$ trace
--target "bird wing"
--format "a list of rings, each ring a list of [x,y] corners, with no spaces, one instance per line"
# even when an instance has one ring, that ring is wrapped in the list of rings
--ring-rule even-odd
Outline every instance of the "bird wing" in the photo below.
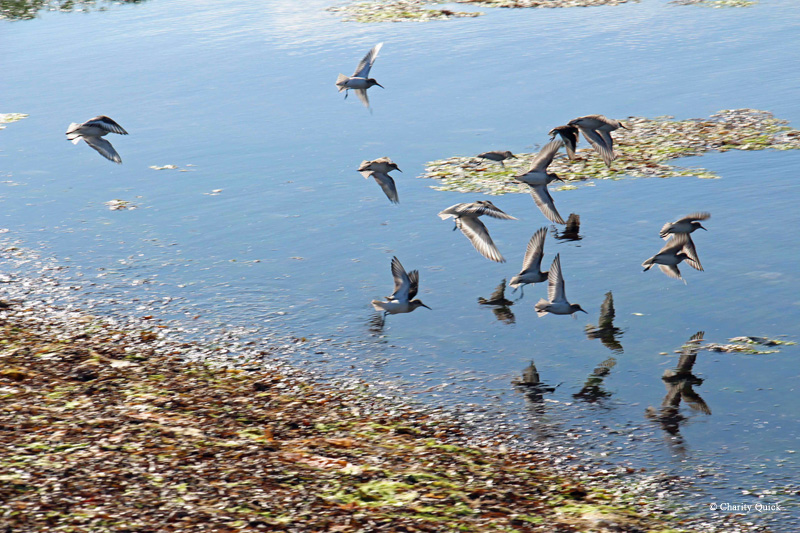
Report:
[[[391,269],[394,280],[394,291],[390,299],[406,302],[410,300],[411,282],[410,277],[407,273],[397,257],[396,256],[392,258]]]
[[[369,108],[370,104],[368,96],[367,91],[366,89],[353,89],[358,98],[364,106],[364,107]]]
[[[458,203],[460,204],[455,204],[441,211],[438,215],[442,220],[444,220],[450,217],[455,217],[459,216],[463,214],[462,209],[466,206],[472,205],[465,203]]]
[[[546,185],[529,185],[531,195],[543,214],[551,221],[558,224],[565,224],[565,222],[558,212],[554,204],[554,202],[548,190]]]
[[[353,76],[354,77],[368,78],[370,70],[379,52],[383,45],[382,42],[374,46],[364,57],[358,65]]]
[[[557,254],[552,263],[548,273],[548,299],[551,303],[556,302],[566,302],[564,281],[561,268],[560,259],[560,254]]]
[[[674,251],[683,249],[686,244],[690,239],[688,234],[681,233],[679,234],[675,234],[667,241],[659,252],[661,254],[667,252],[671,253]]]
[[[612,292],[610,291],[605,295],[605,299],[601,306],[598,326],[602,329],[613,329],[613,321],[615,317],[615,312]]]
[[[419,280],[419,274],[418,270],[412,270],[408,275],[410,283],[408,298],[410,302],[417,294],[418,292]]]
[[[691,222],[696,221],[707,220],[711,215],[707,212],[695,212],[697,213],[692,213],[678,220],[677,222]]]
[[[119,164],[122,164],[121,158],[109,141],[100,137],[88,136],[90,137],[83,137],[86,143],[103,156],[109,160]]]
[[[683,383],[681,391],[684,401],[694,410],[699,411],[710,416],[711,411],[707,404],[697,392],[693,390],[691,383]]]
[[[683,282],[683,279],[677,265],[668,265],[658,264],[659,269],[670,278],[682,280]]]
[[[468,204],[463,208],[463,213],[472,216],[479,216],[486,215],[494,218],[508,220],[516,220],[516,217],[507,214],[498,208],[489,201],[480,201]]]
[[[702,272],[703,268],[698,257],[694,243],[690,236],[686,233],[686,241],[683,246],[682,251],[688,256],[685,260],[691,267]]]
[[[471,242],[477,251],[485,257],[493,261],[500,262],[506,262],[493,242],[484,224],[477,217],[459,217],[459,228],[462,232]]]
[[[108,132],[125,135],[129,133],[112,119],[106,116],[99,116],[91,119],[82,125],[87,126],[92,126],[100,128]]]
[[[399,203],[399,198],[395,183],[392,177],[387,174],[379,172],[371,172],[372,176],[392,203]]]
[[[550,164],[558,151],[565,143],[560,139],[554,139],[544,146],[535,157],[531,163],[528,172],[545,172],[547,168]]]
[[[541,263],[543,256],[543,248],[547,230],[545,226],[536,231],[529,241],[523,261],[522,272],[526,272],[530,270],[540,271],[541,267]]]
[[[612,148],[606,144],[606,142],[600,134],[595,130],[582,127],[579,127],[585,138],[592,146],[598,154],[600,154],[605,164],[610,167],[611,163],[614,158],[614,156]]]

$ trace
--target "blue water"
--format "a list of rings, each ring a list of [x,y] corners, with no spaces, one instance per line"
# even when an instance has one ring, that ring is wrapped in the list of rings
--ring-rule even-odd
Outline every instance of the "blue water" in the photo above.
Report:
[[[742,334],[797,337],[800,320],[799,151],[726,152],[678,162],[715,171],[722,179],[629,179],[553,194],[561,214],[580,213],[583,240],[563,243],[547,235],[545,263],[560,252],[568,297],[589,311],[589,316],[537,318],[533,306],[545,289],[531,286],[513,308],[515,324],[503,323],[475,300],[518,272],[528,238],[546,222],[527,194],[491,198],[517,221],[486,222],[508,264],[485,261],[437,212],[451,204],[482,199],[482,195],[432,191],[418,175],[429,160],[496,149],[530,151],[547,140],[547,130],[579,115],[704,117],[722,109],[747,107],[767,110],[799,127],[800,11],[793,0],[764,1],[747,10],[671,6],[660,0],[595,9],[486,10],[485,17],[438,22],[366,25],[346,23],[324,9],[331,1],[222,3],[154,0],[88,14],[43,13],[36,21],[0,22],[0,111],[30,114],[0,133],[0,225],[7,240],[56,259],[81,298],[118,313],[153,314],[154,302],[165,302],[156,314],[204,331],[240,329],[252,340],[284,335],[331,340],[324,354],[309,354],[308,363],[403,382],[425,401],[489,405],[519,424],[521,438],[569,432],[580,434],[589,453],[614,463],[702,477],[690,504],[705,517],[710,502],[782,502],[785,510],[768,518],[785,531],[800,529],[797,495],[767,494],[758,500],[742,491],[797,491],[800,477],[797,383],[800,349],[790,345],[769,356],[700,352],[693,372],[705,381],[695,387],[713,412],[709,416],[681,406],[680,439],[671,437],[644,414],[647,406],[659,407],[665,393],[662,372],[677,365],[675,351],[697,330],[714,343]],[[663,223],[698,210],[713,214],[694,238],[706,272],[683,268],[687,286],[639,265],[662,246],[656,234]],[[421,276],[420,298],[434,310],[389,317],[382,331],[370,326],[371,301],[391,291],[390,261],[393,254]],[[101,114],[113,117],[131,134],[109,137],[125,163],[115,166],[84,145],[64,142],[65,126]],[[371,88],[372,113],[337,93],[333,83],[339,71],[349,75],[365,52],[379,41],[386,43],[371,74],[387,89]],[[584,325],[597,322],[599,308],[608,290],[613,292],[624,353],[616,354],[584,334]],[[386,155],[398,163],[399,206],[390,205],[373,181],[354,172],[360,161]],[[532,409],[510,382],[534,359],[544,381],[558,388]],[[594,404],[574,398],[594,368],[613,355],[617,362],[601,385],[610,395]],[[104,202],[126,199],[139,207],[130,211],[109,211]],[[171,163],[185,170],[151,170]]]

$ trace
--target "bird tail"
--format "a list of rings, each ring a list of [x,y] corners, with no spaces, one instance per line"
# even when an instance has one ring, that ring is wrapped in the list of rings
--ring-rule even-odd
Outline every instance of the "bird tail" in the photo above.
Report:
[[[340,73],[337,78],[336,83],[336,84],[339,88],[339,92],[340,92],[347,89],[347,88],[344,84],[345,82],[349,80],[349,76]]]
[[[73,142],[73,144],[77,144],[80,140],[80,134],[75,131],[82,125],[75,123],[71,123],[68,128],[66,134],[69,141]]]

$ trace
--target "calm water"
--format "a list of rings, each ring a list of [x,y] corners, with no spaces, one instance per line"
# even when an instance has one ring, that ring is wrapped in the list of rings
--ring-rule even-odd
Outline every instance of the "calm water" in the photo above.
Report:
[[[560,252],[569,298],[589,311],[589,316],[536,318],[533,305],[546,289],[532,286],[513,308],[515,324],[503,323],[475,300],[518,272],[528,238],[546,222],[528,195],[507,195],[492,201],[519,220],[486,222],[508,264],[487,261],[435,214],[451,204],[481,199],[481,195],[437,192],[415,177],[429,160],[496,149],[528,151],[547,140],[547,130],[579,115],[704,117],[719,110],[746,107],[769,110],[799,126],[800,12],[794,0],[766,0],[747,10],[669,6],[662,0],[605,8],[550,10],[489,10],[486,17],[419,24],[357,25],[323,11],[331,2],[152,1],[88,14],[44,14],[35,21],[0,22],[0,111],[30,114],[0,133],[0,223],[6,240],[55,258],[79,299],[119,313],[154,314],[182,322],[204,332],[231,330],[254,342],[272,335],[334,340],[319,355],[309,351],[309,364],[407,383],[418,399],[488,405],[520,424],[521,437],[579,435],[589,453],[612,463],[647,467],[684,475],[702,474],[691,504],[704,516],[710,503],[782,503],[785,510],[769,517],[779,530],[800,529],[797,499],[800,443],[797,346],[760,356],[700,352],[693,372],[705,381],[694,387],[714,413],[708,416],[682,405],[679,438],[644,416],[647,406],[659,407],[665,393],[662,372],[678,363],[674,351],[698,330],[714,343],[739,335],[786,335],[797,341],[800,319],[799,152],[727,152],[679,162],[715,171],[722,179],[624,180],[553,194],[561,214],[580,213],[583,240],[570,243],[547,237],[545,263]],[[663,223],[700,209],[714,214],[695,240],[706,272],[682,267],[688,286],[639,265],[662,246],[656,234]],[[383,331],[371,327],[371,301],[391,291],[390,260],[393,255],[422,276],[420,298],[434,309],[390,317]],[[100,114],[110,115],[132,134],[109,137],[125,162],[114,166],[86,146],[64,142],[65,126]],[[366,51],[381,40],[386,43],[372,73],[387,90],[371,89],[372,114],[351,97],[345,102],[332,85],[339,71],[349,74]],[[405,172],[397,177],[401,205],[390,205],[372,180],[365,181],[354,170],[361,160],[390,155]],[[624,353],[615,353],[584,334],[609,290],[613,292]],[[533,358],[545,382],[559,388],[531,404],[509,384]],[[593,369],[613,355],[615,364],[601,385],[608,395],[594,403],[575,398]],[[111,212],[103,203],[118,198],[137,204],[138,210]],[[151,170],[148,166],[169,164],[188,170]]]

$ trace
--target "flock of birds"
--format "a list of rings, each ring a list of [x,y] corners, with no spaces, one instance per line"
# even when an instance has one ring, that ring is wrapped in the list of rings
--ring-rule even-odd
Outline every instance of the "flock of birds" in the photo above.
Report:
[[[553,128],[549,133],[551,139],[532,160],[527,171],[514,177],[518,182],[526,184],[535,203],[547,219],[556,224],[567,224],[559,213],[547,187],[553,181],[563,181],[557,174],[546,171],[563,146],[570,160],[575,160],[578,141],[581,134],[609,167],[616,158],[611,133],[619,128],[628,129],[622,122],[599,115],[587,115],[571,120],[567,124]],[[526,285],[548,281],[548,295],[536,304],[535,308],[539,317],[549,313],[563,315],[584,311],[580,305],[568,302],[565,292],[565,285],[559,253],[555,256],[548,271],[541,271],[546,228],[542,227],[529,240],[521,272],[513,277],[509,285],[516,289]],[[701,212],[688,215],[663,227],[660,233],[667,241],[661,250],[642,264],[647,272],[655,264],[668,276],[684,281],[677,265],[684,260],[696,270],[703,270],[690,234],[698,228],[706,229],[698,222],[710,218],[709,213]],[[516,220],[487,199],[470,203],[459,203],[445,209],[437,215],[442,219],[454,218],[456,228],[465,235],[480,254],[494,262],[505,262],[480,217],[485,216],[503,220]],[[408,313],[420,307],[430,308],[415,297],[418,292],[419,280],[418,270],[407,273],[398,259],[393,257],[391,267],[394,283],[394,293],[383,300],[375,300],[371,302],[375,310],[387,314]],[[367,90],[373,86],[384,87],[368,75],[384,43],[379,43],[370,50],[359,63],[352,77],[340,73],[335,83],[341,93],[353,90],[364,105],[369,108]],[[392,203],[400,203],[396,184],[389,172],[400,169],[389,157],[383,157],[372,161],[363,161],[358,170],[366,180],[372,176]],[[500,163],[505,168],[504,161],[517,157],[511,151],[490,151],[476,155],[477,158]]]
[[[547,187],[553,181],[563,181],[557,174],[546,171],[563,146],[570,160],[576,159],[576,149],[581,133],[609,168],[616,157],[611,133],[619,128],[628,129],[622,122],[599,115],[588,115],[571,120],[565,125],[553,128],[549,133],[551,139],[532,160],[527,171],[514,177],[518,182],[526,184],[535,203],[547,219],[556,224],[567,225],[557,209]],[[540,299],[535,308],[539,317],[546,314],[571,315],[577,311],[586,312],[580,305],[568,302],[565,292],[565,284],[559,253],[555,256],[548,271],[541,271],[546,230],[543,226],[529,240],[521,271],[509,283],[515,290],[527,284],[548,282],[548,297]],[[656,264],[667,276],[683,280],[677,265],[684,261],[697,270],[703,270],[690,234],[698,229],[705,229],[700,222],[711,217],[708,213],[698,212],[664,225],[659,235],[668,241],[659,252],[644,262],[645,272]],[[480,217],[485,216],[503,220],[517,220],[486,200],[455,204],[437,214],[442,219],[454,218],[456,228],[465,235],[480,254],[494,262],[505,262]],[[419,273],[415,270],[407,272],[395,256],[390,264],[394,282],[394,292],[383,300],[372,300],[373,308],[385,315],[411,312],[420,307],[431,309],[416,297],[419,286]],[[71,123],[66,131],[67,139],[77,145],[82,140],[110,161],[121,164],[121,158],[110,142],[103,138],[110,133],[128,135],[127,131],[108,116],[97,116],[81,124]],[[382,87],[369,73],[383,45],[379,43],[363,57],[352,76],[339,75],[335,83],[341,93],[353,90],[364,105],[369,107],[367,90],[374,86]],[[402,172],[390,158],[384,157],[370,161],[363,161],[357,170],[367,179],[372,176],[392,203],[400,203],[396,183],[389,173],[395,170]],[[511,151],[492,151],[479,154],[479,158],[504,164],[506,159],[517,158]]]

